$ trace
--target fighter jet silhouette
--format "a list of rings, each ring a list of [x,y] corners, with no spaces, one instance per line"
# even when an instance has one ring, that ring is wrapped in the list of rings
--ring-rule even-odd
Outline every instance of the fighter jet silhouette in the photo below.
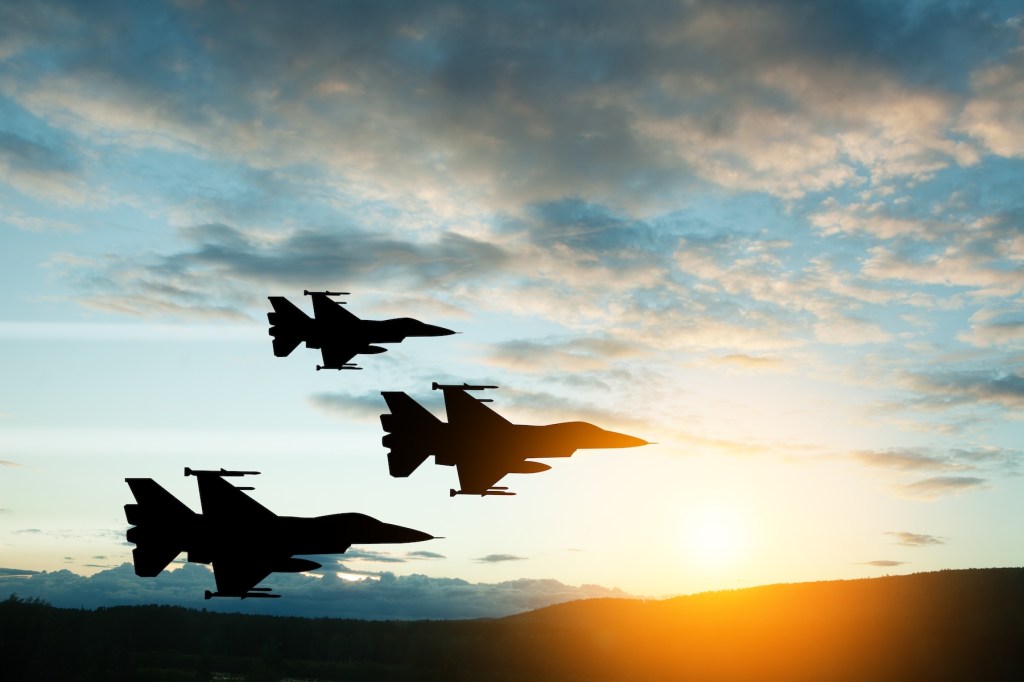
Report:
[[[441,385],[434,382],[431,389],[443,391],[448,423],[442,422],[404,392],[382,392],[391,413],[381,415],[381,423],[386,433],[381,443],[390,450],[387,456],[392,477],[408,477],[428,456],[434,456],[436,465],[456,466],[461,488],[449,490],[450,495],[515,495],[506,488],[494,485],[508,473],[537,473],[551,468],[530,458],[569,457],[579,448],[619,448],[646,445],[647,441],[627,435],[605,430],[585,422],[570,422],[538,426],[513,424],[483,404],[491,401],[470,396],[468,392],[497,386]]]
[[[205,591],[205,597],[276,598],[280,595],[270,593],[271,588],[255,586],[273,572],[302,572],[319,568],[321,564],[292,555],[344,553],[352,544],[418,542],[435,538],[417,530],[384,523],[363,514],[344,513],[308,518],[278,516],[242,492],[253,488],[232,486],[223,477],[259,474],[254,471],[197,471],[185,468],[185,476],[197,476],[203,514],[197,514],[150,478],[126,478],[137,503],[124,505],[127,520],[133,527],[127,531],[127,540],[138,546],[132,551],[137,576],[155,577],[182,551],[188,552],[187,561],[213,565],[217,592]]]
[[[269,334],[274,337],[273,346],[275,357],[286,357],[304,340],[307,348],[321,350],[323,361],[316,369],[356,370],[361,369],[357,364],[349,362],[356,354],[374,354],[386,352],[387,348],[371,345],[375,343],[398,343],[410,336],[422,337],[451,335],[457,333],[445,328],[424,323],[411,318],[400,318],[384,320],[363,320],[342,308],[343,302],[334,301],[329,297],[345,295],[349,292],[311,292],[305,289],[302,294],[313,297],[314,318],[310,317],[283,296],[268,296],[274,311],[267,314],[270,325]]]

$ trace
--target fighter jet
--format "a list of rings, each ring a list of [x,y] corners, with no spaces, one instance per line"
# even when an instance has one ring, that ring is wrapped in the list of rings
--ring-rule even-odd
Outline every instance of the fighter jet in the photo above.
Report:
[[[318,569],[322,564],[293,555],[344,553],[352,544],[418,542],[435,538],[421,531],[381,522],[364,514],[344,513],[308,518],[278,516],[242,492],[252,487],[237,487],[225,481],[223,477],[259,474],[254,471],[198,471],[185,467],[185,476],[197,477],[203,513],[198,515],[150,478],[126,478],[137,503],[124,505],[127,520],[133,527],[127,531],[127,540],[137,545],[133,552],[136,576],[155,577],[182,551],[188,552],[187,561],[212,565],[217,591],[205,591],[205,597],[276,598],[280,595],[270,593],[271,587],[255,587],[272,572],[300,572]]]
[[[443,327],[427,324],[411,318],[399,318],[384,320],[363,320],[343,308],[344,302],[334,301],[330,297],[348,295],[348,292],[312,292],[304,289],[303,294],[313,298],[314,318],[310,317],[283,296],[268,296],[274,311],[267,314],[270,323],[269,334],[274,337],[273,346],[275,357],[286,357],[304,340],[307,348],[320,349],[324,363],[315,369],[355,370],[363,368],[349,361],[357,354],[379,354],[388,350],[373,343],[398,343],[411,336],[420,337],[443,336],[457,333]]]
[[[385,434],[381,443],[389,449],[388,458],[390,474],[394,477],[408,477],[428,456],[434,456],[436,465],[456,466],[461,489],[450,489],[449,495],[515,495],[506,488],[494,485],[509,473],[525,474],[546,471],[552,467],[531,458],[569,457],[579,448],[619,448],[646,445],[646,440],[606,430],[585,422],[571,422],[537,426],[513,424],[483,404],[491,400],[472,397],[468,392],[493,388],[497,386],[441,385],[434,382],[431,389],[443,391],[448,420],[445,424],[403,392],[381,392],[391,412],[380,416]]]

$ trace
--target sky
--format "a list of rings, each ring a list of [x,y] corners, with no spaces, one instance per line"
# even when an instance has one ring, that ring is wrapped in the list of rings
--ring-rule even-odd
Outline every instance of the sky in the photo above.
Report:
[[[365,617],[469,617],[510,613],[564,599],[614,595],[658,597],[779,582],[844,579],[965,567],[1020,566],[1024,560],[1024,421],[1024,18],[1017,2],[914,1],[444,2],[25,2],[5,0],[0,15],[0,592],[36,595],[69,607],[156,601],[200,607],[213,579],[203,566],[178,562],[156,579],[134,577],[122,506],[133,501],[124,478],[152,478],[198,512],[198,492],[183,467],[256,469],[251,496],[279,514],[305,517],[353,510],[441,537],[418,545],[360,545],[314,576],[277,574],[266,580],[285,600],[215,600],[217,608]],[[517,424],[584,420],[656,443],[638,449],[581,451],[544,473],[506,477],[516,497],[448,498],[456,472],[428,461],[407,479],[389,477],[378,416],[387,410],[380,391],[403,391],[445,418],[432,382],[494,384],[491,407]],[[285,296],[310,311],[303,289],[346,290],[349,310],[368,318],[412,317],[461,332],[456,336],[414,339],[360,360],[362,372],[317,372],[314,349],[274,358],[267,330],[268,296]]]

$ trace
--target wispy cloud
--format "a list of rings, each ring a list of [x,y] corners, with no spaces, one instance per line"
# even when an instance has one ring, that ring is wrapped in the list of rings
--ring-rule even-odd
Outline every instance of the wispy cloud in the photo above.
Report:
[[[938,407],[957,405],[972,402],[997,404],[1009,409],[1024,407],[1024,375],[1014,371],[991,371],[967,370],[965,371],[942,371],[914,374],[907,376],[908,386],[920,394],[919,403],[924,405]]]
[[[334,230],[298,230],[268,239],[222,224],[204,224],[181,230],[182,237],[194,248],[164,257],[110,257],[98,262],[80,263],[74,259],[62,258],[67,275],[82,289],[82,302],[97,308],[134,315],[171,315],[187,318],[247,319],[246,309],[256,302],[247,285],[257,281],[263,287],[269,283],[292,288],[326,288],[344,280],[349,285],[380,286],[387,283],[399,287],[437,289],[464,278],[488,278],[503,271],[512,257],[501,245],[448,231],[430,242],[350,228]]]
[[[958,462],[947,457],[938,455],[930,454],[921,451],[905,449],[901,450],[875,451],[862,451],[856,452],[851,455],[855,461],[869,466],[889,468],[908,471],[915,471],[919,470],[930,471],[968,470],[974,468],[972,465]]]
[[[324,392],[312,394],[309,398],[310,403],[316,407],[328,413],[348,417],[354,417],[369,421],[375,420],[382,414],[387,413],[387,406],[378,390],[356,395],[337,392]]]
[[[407,560],[405,557],[397,556],[385,551],[365,550],[353,547],[346,551],[343,556],[338,556],[337,560],[343,563],[352,560],[357,560],[382,563],[402,563]]]
[[[933,499],[944,495],[955,494],[984,487],[987,483],[986,479],[976,477],[939,476],[928,478],[908,484],[902,485],[898,488],[902,493],[910,497],[929,499]]]
[[[525,560],[527,558],[509,554],[490,554],[476,559],[477,562],[486,563],[500,563],[504,562]]]
[[[920,547],[946,544],[946,539],[927,534],[920,534],[903,531],[899,532],[890,531],[885,534],[894,537],[896,544],[904,546],[915,547]]]
[[[495,344],[485,360],[492,365],[526,373],[550,373],[554,372],[577,373],[604,370],[616,361],[627,360],[642,355],[644,350],[642,346],[612,339],[596,337],[585,337],[562,340],[510,340]]]
[[[26,577],[39,574],[39,571],[11,568],[0,568],[0,579],[14,577]]]
[[[866,565],[878,567],[894,567],[904,565],[909,562],[898,561],[892,560],[873,560],[875,561],[862,562],[862,565]]]

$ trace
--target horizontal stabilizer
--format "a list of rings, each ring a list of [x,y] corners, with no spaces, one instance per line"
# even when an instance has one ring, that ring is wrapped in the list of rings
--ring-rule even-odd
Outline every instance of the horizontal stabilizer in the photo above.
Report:
[[[127,522],[133,526],[127,532],[127,540],[138,545],[132,552],[137,576],[150,577],[158,575],[184,548],[180,540],[180,533],[196,515],[192,510],[151,479],[127,478],[128,483],[136,500],[135,504],[124,505]]]
[[[287,357],[302,341],[306,340],[311,322],[311,318],[286,298],[272,295],[269,299],[275,311],[266,314],[270,325],[269,334],[274,337],[272,343],[275,356],[280,357]]]
[[[277,357],[287,357],[304,339],[301,335],[293,334],[284,334],[279,331],[278,336],[272,340],[273,353]],[[271,329],[273,334],[274,328]]]
[[[388,458],[390,475],[394,477],[407,477],[429,457],[438,440],[443,423],[427,410],[403,392],[381,392],[392,413],[380,415],[382,427],[387,433],[382,439],[382,444],[389,449]]]
[[[409,449],[392,449],[388,454],[389,473],[393,477],[407,477],[421,465],[430,454],[424,449]]]
[[[143,577],[155,577],[172,561],[181,553],[178,547],[160,543],[149,543],[133,549],[133,559],[136,575]]]

